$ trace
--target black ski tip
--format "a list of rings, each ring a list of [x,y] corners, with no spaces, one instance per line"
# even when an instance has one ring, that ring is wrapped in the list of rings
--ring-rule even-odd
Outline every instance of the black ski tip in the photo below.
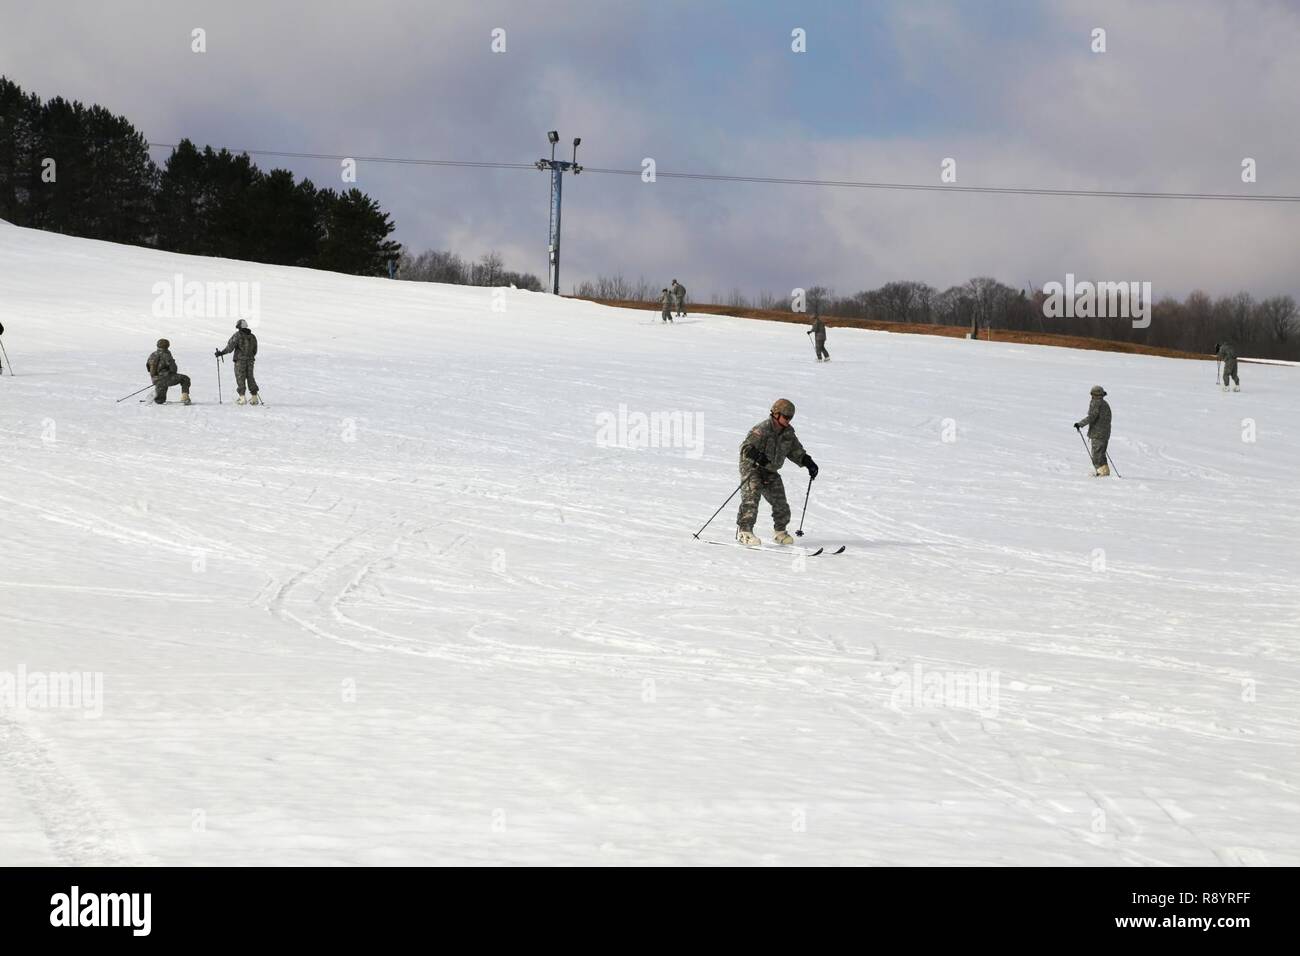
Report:
[[[811,552],[808,556],[816,556],[822,554],[824,550],[823,548],[819,548],[815,551]]]
[[[846,546],[842,545],[835,551],[831,553],[835,554],[841,554],[846,550]]]

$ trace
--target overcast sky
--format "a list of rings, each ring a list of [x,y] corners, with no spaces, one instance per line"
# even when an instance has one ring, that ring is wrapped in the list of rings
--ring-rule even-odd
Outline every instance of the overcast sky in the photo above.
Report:
[[[937,184],[943,158],[956,158],[958,184],[1300,195],[1300,0],[1143,0],[1139,2],[773,2],[394,0],[52,0],[0,0],[0,71],[33,93],[96,102],[128,117],[151,141],[347,155],[528,163],[548,153],[546,130],[582,137],[581,163],[634,170],[649,156],[665,171]],[[563,289],[600,273],[683,281],[695,299],[738,288],[750,293],[823,283],[846,295],[896,279],[920,279],[942,288],[978,274],[1017,286],[1078,278],[1153,281],[1155,296],[1191,291],[1300,294],[1300,203],[1280,204],[953,194],[659,179],[590,174],[565,181]],[[510,268],[545,275],[548,183],[544,172],[361,164],[358,184],[390,212],[408,249],[445,248],[472,257],[498,249]],[[280,165],[323,186],[342,187],[338,162],[253,157],[264,170]],[[1242,158],[1258,161],[1258,183],[1241,183]],[[190,52],[194,28],[207,30],[207,53]],[[1095,27],[1106,29],[1107,53],[1090,51]],[[807,53],[790,50],[795,27],[807,31]],[[506,53],[491,52],[492,29],[506,30]]]

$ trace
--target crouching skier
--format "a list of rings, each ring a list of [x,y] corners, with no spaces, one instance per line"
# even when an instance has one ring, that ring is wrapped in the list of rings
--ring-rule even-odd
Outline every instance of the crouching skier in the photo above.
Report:
[[[167,391],[171,386],[179,385],[182,389],[180,402],[184,404],[191,404],[189,393],[191,382],[190,377],[179,373],[177,365],[169,350],[171,345],[167,339],[159,339],[156,344],[157,350],[147,359],[146,367],[151,377],[155,390],[155,404],[165,404],[167,400]]]

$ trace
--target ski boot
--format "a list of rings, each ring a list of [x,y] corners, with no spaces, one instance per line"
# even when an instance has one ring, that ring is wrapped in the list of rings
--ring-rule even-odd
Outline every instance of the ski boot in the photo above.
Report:
[[[258,405],[262,404],[258,395],[255,393],[248,399],[248,404],[253,405]]]
[[[189,405],[191,404],[191,400],[188,392],[182,392],[181,394],[180,401],[182,404]]]
[[[795,542],[793,537],[784,529],[775,529],[773,542],[780,545],[793,545]]]
[[[1108,477],[1110,474],[1109,464],[1104,464],[1095,471],[1095,476],[1100,477]]]
[[[1240,392],[1240,385],[1238,384],[1234,384],[1232,390],[1232,391],[1236,392]]]
[[[742,545],[749,547],[761,547],[761,542],[751,531],[747,530],[737,529],[736,540]]]
[[[241,394],[237,396],[235,404],[242,406],[242,405],[246,404],[245,396]]]

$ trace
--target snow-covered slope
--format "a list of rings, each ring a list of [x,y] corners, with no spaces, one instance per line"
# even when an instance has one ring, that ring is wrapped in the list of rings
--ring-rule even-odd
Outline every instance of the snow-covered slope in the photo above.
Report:
[[[0,226],[0,323],[18,375],[0,380],[0,692],[0,862],[7,863],[990,863],[1175,864],[1300,863],[1298,507],[1300,380],[1294,367],[1242,366],[1242,393],[1220,394],[1206,363],[832,329],[830,365],[816,365],[802,327],[696,315],[666,328],[654,316],[532,294],[384,281],[163,254]],[[700,544],[691,535],[735,487],[737,443],[779,395],[798,403],[797,432],[820,465],[802,541],[849,545],[846,554],[805,559]],[[212,350],[230,335],[232,318],[153,318],[154,287],[180,273],[185,281],[260,282],[259,376],[268,407],[233,407],[230,365],[219,406]],[[1098,381],[1110,391],[1120,480],[1094,480],[1073,427]],[[114,401],[145,383],[144,360],[162,335],[194,383],[192,408]],[[666,447],[609,447],[649,413],[678,413]],[[37,691],[72,671],[102,681],[102,700],[44,702]],[[806,473],[788,464],[784,479],[798,519]],[[735,500],[704,536],[730,540]]]

